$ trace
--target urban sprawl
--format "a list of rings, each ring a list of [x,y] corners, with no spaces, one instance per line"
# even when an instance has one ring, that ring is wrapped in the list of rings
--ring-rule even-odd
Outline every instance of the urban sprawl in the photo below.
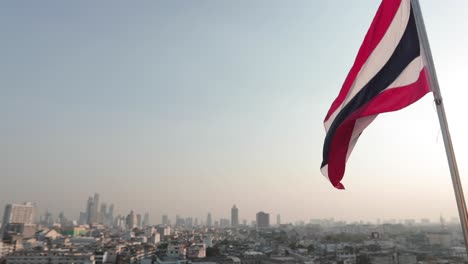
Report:
[[[205,219],[176,216],[174,223],[166,214],[161,217],[161,224],[151,225],[149,213],[140,214],[133,211],[124,216],[114,214],[114,206],[99,202],[99,195],[95,194],[87,200],[85,211],[81,213],[78,220],[68,220],[62,212],[55,218],[49,211],[37,218],[37,207],[34,203],[8,204],[5,208],[1,224],[0,263],[15,264],[89,264],[106,263],[177,264],[353,264],[466,263],[466,254],[460,224],[454,219],[447,221],[440,215],[440,221],[432,222],[428,219],[414,220],[410,219],[349,223],[332,219],[313,219],[308,222],[281,223],[281,217],[277,213],[275,223],[270,222],[270,215],[265,212],[258,212],[255,216],[256,220],[249,223],[245,220],[239,222],[239,209],[234,205],[230,212],[230,219],[224,218],[215,220],[209,212]]]

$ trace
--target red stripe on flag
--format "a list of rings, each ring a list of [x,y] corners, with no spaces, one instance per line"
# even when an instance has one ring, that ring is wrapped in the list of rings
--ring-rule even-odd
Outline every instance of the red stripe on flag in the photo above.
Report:
[[[332,104],[326,116],[325,121],[327,120],[344,101],[356,77],[372,52],[374,50],[385,34],[400,6],[402,0],[383,0],[376,14],[360,48],[354,63],[344,82],[339,94]]]
[[[430,92],[429,86],[427,82],[427,76],[426,69],[423,69],[420,73],[417,81],[409,85],[401,87],[385,90],[364,106],[358,118],[366,116],[373,115],[386,112],[390,112],[399,110],[415,102],[421,98],[427,93]]]
[[[382,113],[396,111],[406,107],[415,102],[421,98],[430,91],[427,81],[427,76],[426,69],[423,69],[420,73],[417,81],[411,84],[405,86],[393,88],[384,91],[370,101],[365,105],[348,117],[337,130],[331,145],[328,163],[328,177],[333,186],[338,189],[345,189],[341,183],[346,166],[346,158],[351,138],[354,128],[357,119]]]
[[[344,187],[341,183],[342,178],[343,178],[346,166],[346,158],[351,137],[353,132],[356,119],[348,119],[347,121],[343,122],[341,126],[337,129],[334,137],[330,147],[330,153],[328,161],[328,177],[333,186],[338,189],[344,189]]]

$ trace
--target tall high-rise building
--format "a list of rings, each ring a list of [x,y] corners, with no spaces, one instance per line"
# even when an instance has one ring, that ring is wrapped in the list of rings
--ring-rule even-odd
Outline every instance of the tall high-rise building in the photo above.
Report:
[[[206,222],[206,226],[211,227],[212,227],[213,223],[212,222],[212,218],[211,213],[208,213]]]
[[[270,223],[269,222],[269,214],[261,211],[256,214],[256,223],[258,228],[265,228],[269,227]]]
[[[63,212],[60,212],[58,217],[58,221],[61,226],[63,227],[67,225],[68,223],[68,221],[65,216]]]
[[[48,211],[47,211],[44,213],[44,217],[42,222],[40,223],[43,224],[43,225],[48,227],[53,225],[54,224],[54,220],[52,215],[53,214]]]
[[[97,211],[98,209],[100,197],[101,196],[97,193],[94,194],[95,210]]]
[[[162,225],[169,225],[169,219],[167,215],[162,215]]]
[[[114,204],[110,204],[108,212],[106,216],[106,223],[104,223],[108,226],[113,226],[114,220]]]
[[[117,217],[115,219],[114,223],[114,227],[116,227],[122,229],[128,228],[127,227],[127,218],[125,216],[117,215]]]
[[[33,224],[35,220],[36,205],[30,202],[20,204],[7,204],[4,211],[3,219],[2,224],[2,228],[8,224]]]
[[[87,201],[86,207],[86,211],[87,223],[88,224],[92,223],[93,219],[92,220],[93,215],[92,210],[93,212],[94,202],[94,201],[92,197],[89,197]]]
[[[144,215],[143,220],[143,226],[147,226],[151,225],[149,223],[149,213],[146,212]]]
[[[103,215],[107,214],[107,205],[106,203],[102,203],[100,209],[100,213],[104,214]]]
[[[86,211],[87,219],[87,223],[90,224],[101,222],[102,222],[99,215],[99,194],[95,193],[94,196],[95,197],[89,197],[87,202]]]
[[[114,210],[114,204],[110,204],[108,213],[111,218],[113,218]]]
[[[137,227],[141,228],[142,226],[142,215],[141,214],[137,214]]]
[[[106,223],[107,209],[107,205],[106,203],[102,203],[100,207],[100,210],[98,214],[99,218],[98,216],[98,222],[102,224],[105,224]]]
[[[86,212],[80,212],[78,224],[80,225],[84,225],[87,224],[88,217],[87,216]]]
[[[185,226],[185,219],[181,217],[178,215],[176,215],[176,220],[175,225],[176,227],[180,227]]]
[[[224,228],[229,227],[230,222],[229,219],[222,218],[220,219],[220,223],[219,223],[221,228]]]
[[[93,200],[92,217],[92,223],[98,223],[99,221],[99,203],[100,197],[98,193],[95,193],[94,196]]]
[[[189,228],[193,227],[193,219],[192,217],[188,217],[186,218],[185,219],[185,227]]]
[[[279,225],[277,226],[281,225],[281,219],[280,214],[277,214],[276,219],[276,225]]]
[[[239,224],[239,211],[235,204],[231,210],[231,226],[233,227],[237,227]]]
[[[127,227],[128,229],[132,229],[136,227],[137,227],[137,217],[133,210],[132,210],[128,216],[127,215],[126,221]]]

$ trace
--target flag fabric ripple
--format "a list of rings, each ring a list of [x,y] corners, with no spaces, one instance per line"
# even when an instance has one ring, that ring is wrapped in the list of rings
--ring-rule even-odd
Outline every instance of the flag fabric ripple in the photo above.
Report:
[[[337,97],[332,104],[324,121],[326,133],[323,149],[323,161],[321,165],[321,172],[332,184],[335,188],[345,189],[341,181],[345,172],[346,162],[359,137],[365,128],[375,119],[378,114],[402,109],[418,100],[430,91],[427,79],[427,72],[422,55],[415,19],[410,0],[383,0],[364,39],[354,63]]]

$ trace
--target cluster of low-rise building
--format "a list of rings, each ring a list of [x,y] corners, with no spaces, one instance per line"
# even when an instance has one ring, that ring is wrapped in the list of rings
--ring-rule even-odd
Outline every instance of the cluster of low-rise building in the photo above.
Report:
[[[177,217],[176,224],[172,226],[167,216],[163,216],[163,224],[150,226],[147,215],[138,217],[133,211],[126,217],[117,217],[109,219],[113,214],[113,209],[109,212],[104,205],[98,210],[99,195],[88,199],[87,211],[81,215],[88,223],[69,221],[61,214],[59,223],[50,223],[49,219],[38,224],[34,223],[33,217],[35,206],[30,203],[7,206],[2,225],[0,247],[0,264],[40,264],[44,263],[65,264],[122,264],[127,263],[150,264],[410,264],[463,263],[467,262],[466,253],[459,225],[432,224],[428,221],[422,221],[418,224],[408,220],[400,222],[370,223],[359,222],[348,223],[331,219],[313,220],[306,224],[302,221],[291,224],[281,224],[279,214],[275,225],[269,224],[269,214],[262,212],[257,213],[254,224],[247,226],[246,221],[240,224],[238,207],[234,206],[231,210],[231,222],[213,222],[209,213],[206,223],[200,223],[197,219]]]

